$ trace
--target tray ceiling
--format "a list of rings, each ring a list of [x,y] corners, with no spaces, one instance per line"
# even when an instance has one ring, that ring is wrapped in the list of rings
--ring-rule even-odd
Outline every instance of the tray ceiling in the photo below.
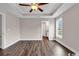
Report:
[[[48,16],[55,12],[56,9],[57,11],[57,7],[58,8],[62,5],[59,3],[49,3],[45,5],[41,6],[41,10],[42,9],[45,11],[41,12],[38,10],[34,11],[30,13],[29,10],[32,8],[29,6],[19,6],[17,2],[16,5],[14,2],[13,4],[9,4],[11,8],[17,11],[20,15],[25,16]]]
[[[44,10],[44,12],[40,12],[39,10],[31,12],[30,14],[29,10],[32,8],[27,6],[23,7],[25,6],[21,6],[17,5],[20,3],[0,3],[0,10],[2,10],[6,12],[9,12],[20,18],[29,18],[33,17],[37,18],[35,17],[39,18],[44,17],[45,18],[49,18],[53,17],[53,18],[57,17],[67,10],[74,5],[76,4],[73,3],[49,3],[45,5],[44,5],[40,8]]]

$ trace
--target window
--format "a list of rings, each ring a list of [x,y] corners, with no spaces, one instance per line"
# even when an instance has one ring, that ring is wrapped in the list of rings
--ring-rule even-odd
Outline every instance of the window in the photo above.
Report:
[[[63,34],[63,19],[62,18],[58,18],[57,20],[56,18],[56,38],[61,38],[62,40]]]

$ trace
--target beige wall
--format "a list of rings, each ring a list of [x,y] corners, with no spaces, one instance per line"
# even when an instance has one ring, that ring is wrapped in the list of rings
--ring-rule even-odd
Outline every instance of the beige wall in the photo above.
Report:
[[[67,11],[62,15],[62,17],[64,21],[64,35],[63,39],[58,39],[66,45],[70,47],[75,50],[79,51],[79,4],[76,4],[76,5]]]
[[[52,18],[27,18],[27,19],[20,19],[20,38],[21,40],[41,40],[41,37],[42,37],[43,33],[42,30],[44,30],[42,29],[42,21],[46,21],[46,20],[49,20],[50,23],[49,28],[51,29],[49,31],[50,33],[49,33],[49,37],[52,39],[53,39],[53,35],[54,35],[54,25],[53,24],[54,24],[54,22]],[[53,25],[53,26],[52,25]]]
[[[5,43],[6,47],[18,41],[19,39],[19,19],[13,15],[8,13],[6,16],[6,38]]]
[[[20,19],[20,39],[23,40],[41,40],[41,20],[39,20],[35,18],[29,18],[25,19]]]
[[[0,14],[0,47],[1,49],[2,41],[2,16]]]
[[[5,39],[3,41],[3,48],[5,48],[11,45],[19,40],[19,19],[15,16],[7,11],[7,10],[4,6],[4,4],[0,4],[0,12],[4,14],[5,14],[5,22],[3,22],[4,24],[5,30],[4,28],[5,31],[4,36],[5,34]]]

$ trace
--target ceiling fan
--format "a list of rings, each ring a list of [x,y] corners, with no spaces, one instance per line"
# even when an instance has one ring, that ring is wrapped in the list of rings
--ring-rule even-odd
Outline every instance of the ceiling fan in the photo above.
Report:
[[[30,12],[38,10],[42,12],[43,12],[43,9],[42,11],[41,6],[48,4],[49,3],[37,3],[25,4],[23,3],[22,5],[21,3],[18,5],[23,6],[30,6],[31,8],[32,9],[28,12]]]

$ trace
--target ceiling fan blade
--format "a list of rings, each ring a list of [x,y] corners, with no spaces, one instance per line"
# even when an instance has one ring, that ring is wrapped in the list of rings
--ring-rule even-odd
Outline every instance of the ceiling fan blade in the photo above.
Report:
[[[28,12],[32,12],[34,10],[32,9]]]
[[[37,9],[40,10],[42,12],[44,11],[40,8]]]
[[[21,6],[31,6],[28,4],[18,4]]]
[[[47,3],[38,3],[38,5],[45,5],[49,3]]]

